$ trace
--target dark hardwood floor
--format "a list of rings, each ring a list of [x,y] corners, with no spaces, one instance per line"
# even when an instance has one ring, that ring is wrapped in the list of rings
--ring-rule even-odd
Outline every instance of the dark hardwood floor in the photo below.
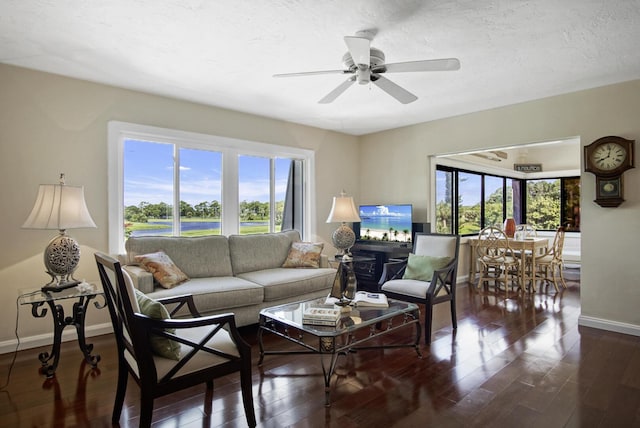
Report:
[[[252,344],[254,365],[254,393],[256,416],[260,427],[400,427],[431,426],[454,427],[472,426],[519,427],[607,427],[640,426],[640,338],[593,329],[578,327],[579,306],[579,272],[567,269],[569,288],[558,295],[553,291],[507,300],[500,296],[482,295],[465,287],[459,289],[458,302],[459,326],[456,334],[452,335],[447,304],[435,308],[434,340],[430,347],[422,346],[423,358],[419,359],[411,348],[360,351],[340,358],[332,383],[332,407],[325,407],[322,374],[317,356],[267,356],[262,369],[257,367],[256,327],[242,328],[243,336]],[[85,366],[75,342],[63,343],[60,366],[54,379],[46,380],[38,371],[37,354],[45,349],[30,349],[18,353],[8,388],[0,393],[0,427],[108,427],[110,422],[117,373],[113,336],[106,335],[89,339],[102,359],[95,371]],[[246,426],[237,376],[230,376],[215,383],[212,404],[205,404],[203,386],[157,400],[154,413],[154,427]],[[136,385],[130,381],[121,422],[122,427],[137,427],[139,393]],[[0,355],[0,382],[4,384],[12,354]],[[266,346],[284,346],[276,338],[265,336]],[[386,339],[399,342],[407,338],[400,332]]]

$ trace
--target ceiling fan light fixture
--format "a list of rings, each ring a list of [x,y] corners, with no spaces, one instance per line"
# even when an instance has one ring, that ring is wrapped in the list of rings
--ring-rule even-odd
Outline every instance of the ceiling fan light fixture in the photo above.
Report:
[[[358,66],[358,68],[356,71],[356,76],[357,82],[361,85],[366,85],[370,83],[371,81],[371,72],[369,68],[364,66]]]

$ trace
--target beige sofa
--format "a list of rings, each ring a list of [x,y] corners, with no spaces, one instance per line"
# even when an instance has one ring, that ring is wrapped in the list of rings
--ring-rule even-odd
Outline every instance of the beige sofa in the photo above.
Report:
[[[266,307],[328,295],[334,280],[336,270],[328,267],[326,256],[322,256],[319,268],[281,268],[287,258],[292,243],[301,240],[297,230],[270,234],[192,237],[172,237],[154,236],[132,237],[126,241],[126,254],[121,256],[120,260],[131,277],[136,288],[153,298],[157,298],[192,293],[196,306],[202,315],[233,312],[238,326],[253,324],[258,322],[260,310]],[[191,279],[170,289],[166,289],[154,284],[153,275],[135,263],[135,256],[164,250],[171,260]]]

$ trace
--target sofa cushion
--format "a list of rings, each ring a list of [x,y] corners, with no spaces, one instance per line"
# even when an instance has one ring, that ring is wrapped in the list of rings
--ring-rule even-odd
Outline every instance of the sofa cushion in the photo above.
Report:
[[[128,263],[135,263],[135,256],[160,251],[164,251],[183,272],[190,278],[221,277],[233,275],[230,257],[228,240],[225,236],[211,235],[212,236],[194,237],[150,236],[130,237],[126,242],[127,259]]]
[[[280,268],[283,264],[289,252],[292,243],[300,240],[300,235],[296,230],[276,233],[272,233],[248,235],[232,235],[228,238],[233,274],[237,275],[249,272],[273,268]]]
[[[179,269],[174,263],[167,254],[162,251],[135,256],[135,261],[141,264],[145,269],[151,273],[156,281],[164,288],[171,288],[188,280],[190,278]]]
[[[181,294],[191,294],[197,309],[202,312],[207,312],[225,309],[229,309],[229,312],[233,312],[233,308],[260,304],[263,300],[264,294],[263,287],[246,279],[228,276],[230,277],[194,278],[175,289],[157,289],[153,292],[148,294],[148,296],[156,299],[164,297],[176,296],[178,289]]]
[[[336,271],[334,268],[302,269],[275,268],[244,273],[239,275],[239,277],[260,285],[264,288],[264,301],[267,302],[298,296],[317,291],[326,290],[328,294],[332,286]]]
[[[287,257],[282,267],[287,268],[318,268],[320,264],[320,259],[324,244],[322,243],[298,242],[293,242],[290,249]]]

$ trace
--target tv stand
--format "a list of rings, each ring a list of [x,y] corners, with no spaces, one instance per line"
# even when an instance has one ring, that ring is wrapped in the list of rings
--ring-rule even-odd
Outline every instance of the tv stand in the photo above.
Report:
[[[350,249],[354,256],[370,257],[375,258],[375,261],[354,263],[354,270],[358,283],[358,288],[374,292],[379,292],[378,282],[382,274],[383,266],[392,259],[406,259],[411,251],[412,247],[411,243],[397,242],[369,241],[359,241]]]

